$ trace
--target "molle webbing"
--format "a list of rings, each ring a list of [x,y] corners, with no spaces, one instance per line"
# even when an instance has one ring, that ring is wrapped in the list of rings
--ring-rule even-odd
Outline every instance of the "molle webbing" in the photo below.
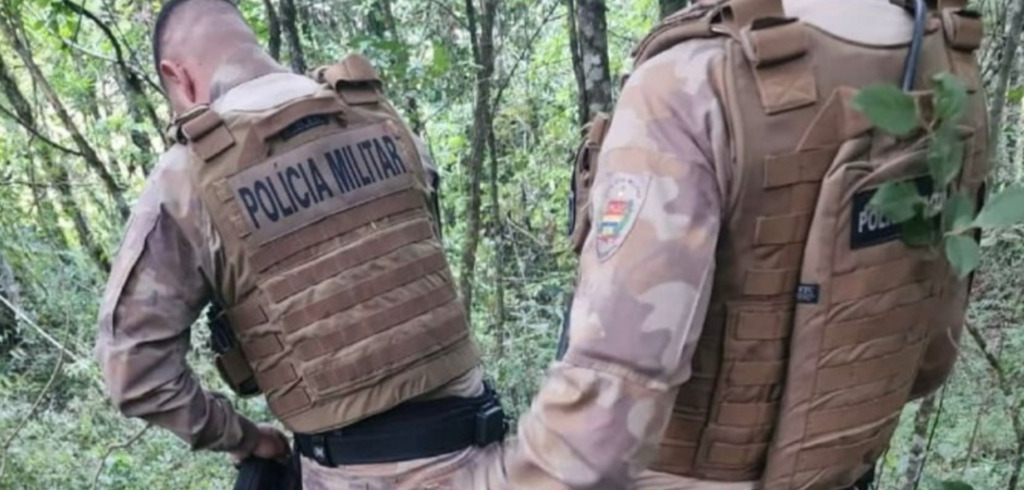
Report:
[[[318,72],[330,87],[259,114],[227,112],[223,117],[212,110],[197,111],[179,130],[189,141],[197,160],[196,169],[214,225],[223,240],[228,285],[235,295],[227,315],[273,412],[293,430],[310,433],[340,427],[430,391],[479,362],[443,249],[434,231],[426,197],[421,163],[407,130],[382,96],[376,74],[363,58],[352,57]]]

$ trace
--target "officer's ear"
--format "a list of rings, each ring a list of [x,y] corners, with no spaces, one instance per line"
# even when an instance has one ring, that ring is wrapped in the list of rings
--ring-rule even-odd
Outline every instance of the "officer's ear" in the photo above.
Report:
[[[175,112],[183,112],[197,104],[197,88],[193,77],[188,68],[182,64],[172,61],[166,60],[162,60],[159,65],[160,76],[163,78],[167,96]]]

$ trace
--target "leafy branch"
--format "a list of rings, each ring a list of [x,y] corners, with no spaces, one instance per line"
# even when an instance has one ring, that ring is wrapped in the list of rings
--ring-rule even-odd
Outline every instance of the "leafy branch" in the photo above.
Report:
[[[886,181],[872,197],[869,206],[902,228],[902,239],[909,247],[943,247],[944,255],[960,278],[965,278],[978,267],[980,260],[980,246],[975,236],[976,232],[1007,228],[1024,222],[1024,188],[1017,186],[1010,187],[988,198],[980,211],[976,209],[976,200],[958,177],[962,172],[965,147],[957,128],[966,111],[967,93],[965,85],[951,73],[941,73],[932,78],[933,87],[931,104],[926,104],[892,84],[876,84],[863,89],[854,97],[853,104],[876,128],[900,138],[908,138],[924,130],[922,141],[930,177],[935,192],[947,196],[940,206],[913,181]]]

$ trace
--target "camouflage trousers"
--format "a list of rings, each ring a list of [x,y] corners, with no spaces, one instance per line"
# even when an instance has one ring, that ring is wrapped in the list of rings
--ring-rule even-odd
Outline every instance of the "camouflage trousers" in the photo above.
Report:
[[[504,459],[514,438],[503,443],[495,443],[483,448],[473,447],[454,453],[428,458],[396,463],[346,466],[332,468],[321,466],[311,459],[301,458],[303,490],[504,490],[510,488],[505,473]],[[672,475],[648,471],[641,474],[628,490],[756,490],[756,483],[720,483],[703,481]]]
[[[651,471],[647,471],[641,474],[635,482],[635,489],[640,490],[758,490],[757,482],[736,482],[732,483],[718,482],[711,482]]]
[[[310,459],[302,457],[301,466],[304,490],[482,490],[506,488],[504,468],[504,449],[501,442],[484,447],[471,447],[461,451],[434,457],[394,463],[345,466],[332,468],[322,466]]]

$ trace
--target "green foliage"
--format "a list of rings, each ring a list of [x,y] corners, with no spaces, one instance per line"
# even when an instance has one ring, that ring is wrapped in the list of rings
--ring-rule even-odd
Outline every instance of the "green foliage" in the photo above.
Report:
[[[854,104],[875,127],[899,137],[910,137],[915,130],[925,130],[926,156],[931,181],[940,192],[948,196],[940,210],[928,206],[928,199],[912,181],[890,181],[883,183],[872,198],[870,205],[894,223],[902,225],[904,242],[913,247],[935,246],[942,240],[945,256],[959,277],[965,278],[978,267],[981,247],[972,235],[978,228],[986,231],[1007,228],[1024,222],[1024,187],[1012,187],[992,197],[976,215],[972,197],[955,182],[963,167],[964,146],[957,129],[966,109],[967,91],[963,83],[952,74],[942,73],[932,78],[934,111],[930,118],[911,95],[890,84],[878,84],[864,88],[855,96]],[[930,217],[941,214],[937,229]]]
[[[854,101],[854,106],[863,112],[873,124],[886,131],[901,136],[907,135],[918,126],[918,122],[914,99],[894,85],[888,84],[880,84],[861,89]]]

